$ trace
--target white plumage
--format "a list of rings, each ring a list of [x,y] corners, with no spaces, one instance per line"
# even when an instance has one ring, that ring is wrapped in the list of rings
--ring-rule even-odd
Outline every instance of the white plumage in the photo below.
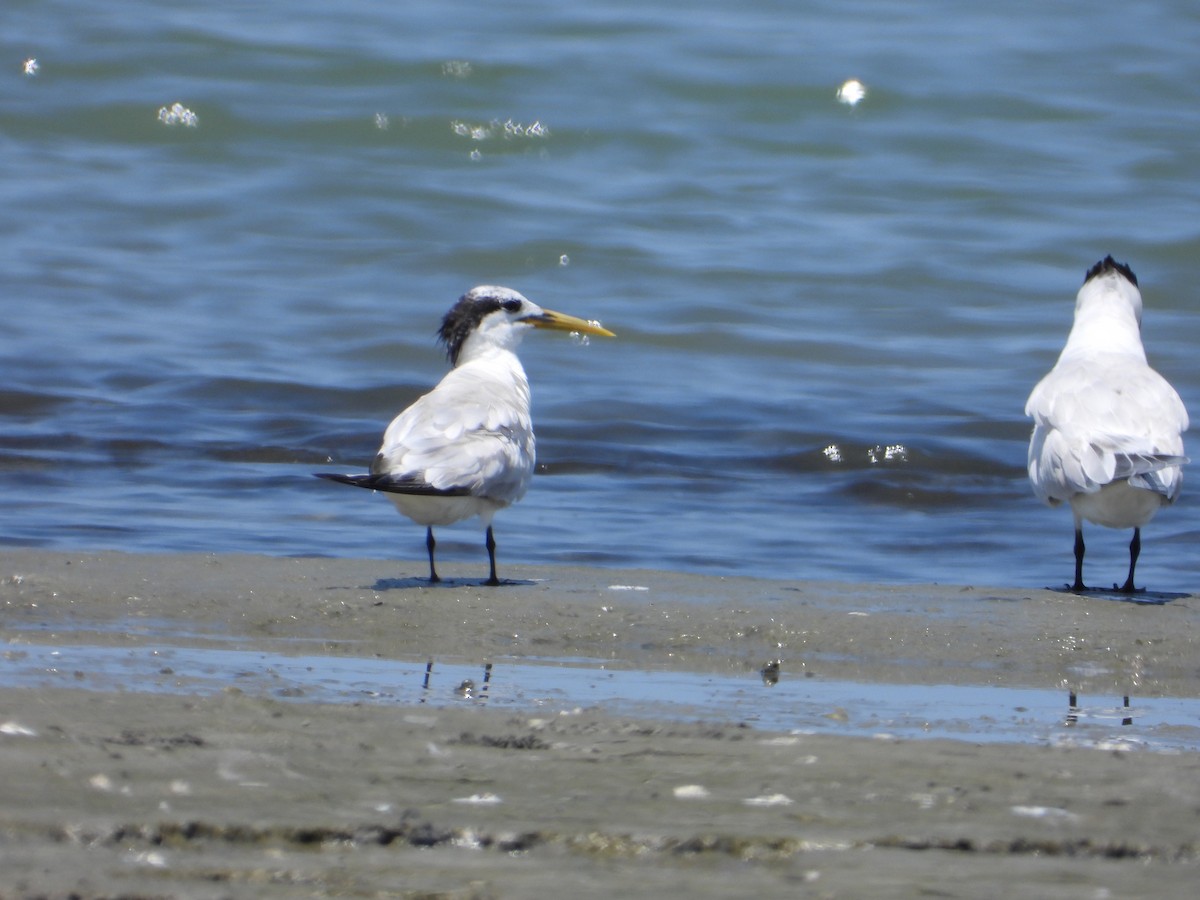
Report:
[[[439,581],[434,562],[433,526],[444,526],[477,515],[485,525],[491,572],[488,584],[497,585],[492,520],[496,512],[524,497],[534,470],[535,442],[530,415],[530,392],[527,378],[515,351],[526,331],[537,327],[608,336],[613,333],[596,324],[541,308],[510,288],[480,285],[467,292],[444,317],[439,333],[453,367],[434,389],[417,400],[389,424],[368,476],[321,473],[317,476],[386,493],[401,513],[426,528],[431,582]]]
[[[1083,520],[1111,528],[1133,528],[1128,579],[1120,590],[1134,592],[1134,572],[1140,548],[1140,527],[1179,496],[1185,459],[1182,434],[1190,425],[1185,407],[1174,388],[1148,365],[1141,338],[1142,300],[1133,271],[1108,256],[1090,269],[1077,296],[1074,324],[1056,366],[1033,389],[1024,411],[1035,421],[1028,454],[1028,472],[1035,494],[1053,507],[1068,501],[1075,517],[1075,591],[1086,590],[1082,578],[1083,547],[1082,526]]]

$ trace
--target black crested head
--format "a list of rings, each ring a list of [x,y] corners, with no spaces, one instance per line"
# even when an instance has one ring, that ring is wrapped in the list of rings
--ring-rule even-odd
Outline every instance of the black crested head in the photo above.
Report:
[[[1107,255],[1104,259],[1097,263],[1088,270],[1085,276],[1085,284],[1094,278],[1108,272],[1115,271],[1119,273],[1136,287],[1138,283],[1136,276],[1128,265],[1115,261],[1111,255]]]
[[[487,316],[501,309],[507,309],[515,312],[521,308],[522,300],[519,294],[506,288],[476,287],[464,294],[446,314],[438,331],[438,339],[444,346],[451,365],[456,365],[464,343]]]

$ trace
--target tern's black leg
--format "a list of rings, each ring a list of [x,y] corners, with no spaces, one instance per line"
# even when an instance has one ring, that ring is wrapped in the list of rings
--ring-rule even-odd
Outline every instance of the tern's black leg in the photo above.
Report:
[[[1121,592],[1131,594],[1136,592],[1134,585],[1134,574],[1137,561],[1140,554],[1141,545],[1140,536],[1140,527],[1135,527],[1133,537],[1130,544],[1130,565],[1128,577],[1125,583],[1120,589]]]
[[[428,553],[430,568],[430,575],[429,579],[430,583],[437,583],[442,581],[436,572],[434,561],[436,543],[431,525],[427,530],[426,544]]]
[[[1085,551],[1085,546],[1083,538],[1082,529],[1077,527],[1075,531],[1075,542],[1074,546],[1075,562],[1075,579],[1071,590],[1078,592],[1086,590],[1082,577],[1083,562]]]
[[[486,534],[486,545],[489,554],[490,568],[490,578],[484,583],[490,586],[497,586],[501,583],[497,576],[496,570],[495,551],[496,545],[492,528],[489,524]]]

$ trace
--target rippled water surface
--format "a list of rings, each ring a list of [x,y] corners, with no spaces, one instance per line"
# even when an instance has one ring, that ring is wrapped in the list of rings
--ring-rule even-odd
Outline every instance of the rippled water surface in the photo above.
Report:
[[[397,557],[398,575],[422,571],[423,535],[380,498],[310,478],[312,470],[365,468],[387,420],[441,376],[445,366],[432,335],[452,300],[474,283],[504,283],[555,309],[601,320],[620,337],[583,344],[544,332],[522,349],[534,390],[540,471],[526,500],[496,520],[501,562],[574,562],[786,577],[1050,585],[1071,576],[1071,516],[1039,506],[1026,484],[1024,398],[1061,348],[1084,271],[1107,252],[1129,262],[1142,281],[1149,357],[1200,415],[1196,274],[1200,263],[1200,9],[1182,1],[1135,5],[781,2],[670,4],[271,2],[227,7],[131,0],[108,8],[65,0],[7,0],[0,72],[0,288],[0,464],[5,512],[0,538],[6,545]],[[1200,493],[1187,485],[1182,500],[1145,530],[1140,582],[1173,592],[1200,585]],[[1124,579],[1128,533],[1089,531],[1089,578],[1098,583]],[[486,562],[479,529],[469,523],[440,532],[444,558]],[[853,76],[868,88],[857,106],[838,102],[837,87]]]

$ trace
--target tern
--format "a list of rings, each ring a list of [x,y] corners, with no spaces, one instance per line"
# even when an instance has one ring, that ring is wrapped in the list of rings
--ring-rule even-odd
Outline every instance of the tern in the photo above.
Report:
[[[443,318],[438,334],[452,367],[438,385],[390,421],[368,474],[315,473],[317,477],[385,493],[402,514],[425,527],[431,584],[441,580],[436,572],[434,526],[445,526],[477,515],[485,526],[490,566],[488,585],[498,585],[492,520],[497,511],[523,498],[535,468],[535,440],[531,422],[529,383],[515,351],[527,331],[534,327],[613,337],[613,333],[592,322],[539,307],[515,290],[498,286],[476,286],[463,295]]]
[[[1182,434],[1189,426],[1188,414],[1176,390],[1148,364],[1141,338],[1142,300],[1133,270],[1109,256],[1090,268],[1077,295],[1073,326],[1057,363],[1032,391],[1024,412],[1035,420],[1028,455],[1028,472],[1035,494],[1051,506],[1070,503],[1075,523],[1075,576],[1071,591],[1086,591],[1082,576],[1085,548],[1082,529],[1084,521],[1111,528],[1133,528],[1128,577],[1122,587],[1113,589],[1134,594],[1134,573],[1141,547],[1140,530],[1161,507],[1173,503],[1181,493],[1184,456]]]

